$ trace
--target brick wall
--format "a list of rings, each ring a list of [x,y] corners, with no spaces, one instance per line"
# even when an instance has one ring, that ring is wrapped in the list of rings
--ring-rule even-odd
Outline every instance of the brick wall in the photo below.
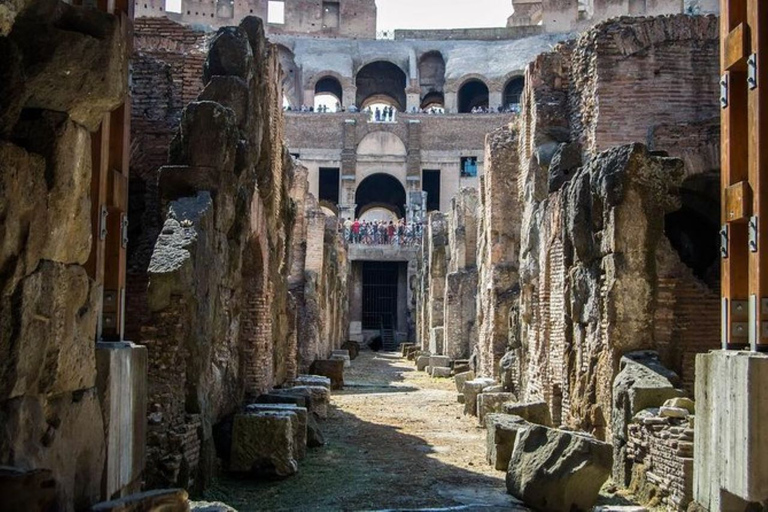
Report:
[[[628,457],[635,465],[632,477],[632,487],[645,499],[652,498],[667,510],[676,511],[684,511],[693,498],[693,469],[694,463],[693,454],[694,429],[687,419],[673,419],[652,414],[652,410],[648,410],[637,416],[628,427],[628,443],[627,447]],[[648,485],[654,490],[649,491]]]
[[[181,25],[164,18],[137,18],[134,24],[134,51],[132,59],[132,74],[131,157],[130,164],[129,237],[127,271],[126,303],[129,314],[126,318],[126,337],[134,341],[142,340],[141,326],[147,323],[149,315],[146,298],[148,279],[146,271],[161,224],[160,200],[157,187],[158,171],[168,161],[168,147],[178,125],[183,107],[196,98],[203,87],[202,72],[206,51],[211,34]]]

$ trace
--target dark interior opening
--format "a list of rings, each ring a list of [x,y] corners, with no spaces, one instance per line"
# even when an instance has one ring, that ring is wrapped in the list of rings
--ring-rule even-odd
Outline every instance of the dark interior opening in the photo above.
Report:
[[[665,216],[665,234],[683,262],[691,269],[697,277],[714,289],[719,287],[720,272],[719,249],[719,219],[720,214],[719,175],[712,172],[688,177],[679,190],[682,201],[682,208]]]
[[[315,95],[324,94],[330,94],[334,96],[338,99],[339,103],[343,103],[343,91],[340,83],[335,77],[324,77],[315,84]]]
[[[524,77],[520,76],[521,77],[516,77],[510,80],[507,84],[504,91],[504,102],[503,107],[506,109],[513,108],[519,105],[521,101],[520,101],[524,87]]]
[[[356,83],[357,91],[356,104],[363,109],[369,97],[378,96],[391,98],[397,111],[404,111],[406,104],[406,95],[405,90],[407,79],[404,71],[394,64],[384,61],[378,61],[366,65],[356,74]]]
[[[479,107],[487,109],[489,106],[489,92],[487,86],[479,80],[470,80],[461,87],[458,94],[459,113],[470,113],[474,108]]]
[[[398,271],[398,262],[363,262],[362,276],[363,280],[363,294],[362,317],[363,329],[370,330],[377,330],[381,328],[383,322],[389,325],[397,325]]]
[[[390,175],[381,173],[372,175],[364,179],[357,188],[355,196],[356,210],[356,217],[359,217],[370,205],[385,207],[391,210],[400,218],[404,217],[404,212],[406,201],[406,194],[404,188],[398,179]]]
[[[340,186],[340,172],[339,168],[319,168],[319,201],[326,201],[337,206],[339,202]]]
[[[423,170],[422,177],[422,190],[427,193],[427,211],[435,211],[440,209],[440,170]]]

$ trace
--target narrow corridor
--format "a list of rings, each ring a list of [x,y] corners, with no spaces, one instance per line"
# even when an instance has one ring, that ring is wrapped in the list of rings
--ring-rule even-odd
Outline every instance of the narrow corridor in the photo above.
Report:
[[[462,416],[462,406],[456,402],[456,390],[452,379],[438,380],[416,371],[411,362],[401,359],[399,354],[363,351],[345,374],[345,390],[333,393],[330,416],[322,425],[327,443],[325,447],[310,451],[296,476],[288,480],[259,483],[248,480],[227,479],[218,481],[206,494],[206,499],[223,501],[240,511],[299,511],[448,509],[452,510],[525,511],[505,491],[503,473],[495,472],[485,461],[485,430],[476,426],[476,419]]]

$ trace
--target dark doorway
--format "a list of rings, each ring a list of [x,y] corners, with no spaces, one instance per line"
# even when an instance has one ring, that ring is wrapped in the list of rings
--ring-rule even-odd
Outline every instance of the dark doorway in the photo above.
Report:
[[[407,82],[407,78],[404,71],[394,64],[384,61],[377,61],[367,65],[360,69],[356,76],[356,82],[357,92],[356,103],[358,107],[363,108],[367,106],[369,98],[376,97],[378,102],[387,99],[386,103],[390,104],[400,111],[404,111],[406,104],[406,95],[405,90]]]
[[[399,219],[405,216],[406,195],[404,187],[398,179],[390,175],[381,173],[377,173],[366,178],[361,182],[356,191],[355,198],[355,202],[357,206],[356,213],[356,217],[360,217],[366,211],[372,207],[383,207],[390,210],[396,214]]]
[[[363,280],[363,292],[362,321],[364,330],[377,330],[381,328],[383,323],[390,325],[397,325],[398,274],[399,276],[398,262],[363,262],[362,276]]]
[[[422,177],[422,190],[427,193],[427,211],[433,211],[440,210],[440,189],[441,181],[440,170],[423,170]]]
[[[319,168],[319,200],[322,202],[326,201],[337,206],[339,202],[340,186],[340,170],[337,168]]]
[[[469,113],[476,108],[488,109],[489,105],[489,91],[487,86],[482,82],[476,79],[466,82],[460,89],[458,95],[459,113]]]
[[[524,87],[524,77],[516,77],[511,79],[506,86],[504,92],[504,103],[503,108],[505,109],[512,110],[519,109],[519,106]]]

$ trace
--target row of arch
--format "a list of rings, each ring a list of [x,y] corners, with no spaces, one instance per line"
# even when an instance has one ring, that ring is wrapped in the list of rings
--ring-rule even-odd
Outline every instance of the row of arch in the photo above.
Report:
[[[390,106],[399,111],[405,111],[407,106],[407,96],[408,78],[405,71],[395,63],[385,60],[376,60],[361,67],[353,78],[356,91],[356,98],[345,98],[341,77],[328,73],[321,73],[314,85],[315,104],[320,96],[325,104],[336,105],[355,105],[360,109],[379,104]],[[420,94],[420,109],[445,108],[446,80],[445,76],[446,68],[445,60],[439,51],[429,51],[422,55],[418,62],[418,71]],[[499,106],[489,104],[489,85],[484,78],[477,76],[469,76],[461,81],[457,93],[457,101],[456,108],[459,113],[469,113],[475,108],[489,109]],[[279,47],[281,65],[284,73],[283,86],[286,97],[299,98],[302,87],[298,68],[295,63],[292,52],[284,46]],[[519,103],[525,78],[518,75],[510,78],[505,85],[502,97],[502,107],[506,108]]]
[[[354,104],[363,109],[372,105],[385,105],[390,106],[401,112],[406,110],[406,76],[395,64],[386,63],[369,69],[363,68],[357,78],[357,95]],[[489,103],[490,93],[488,85],[480,78],[469,78],[458,88],[457,113],[469,113],[478,108],[487,109],[494,107]],[[344,104],[343,88],[339,80],[331,76],[324,76],[315,84],[315,97],[327,96],[329,103]],[[524,85],[524,76],[515,76],[508,81],[503,92],[502,107],[507,108],[519,104]],[[443,91],[430,90],[422,93],[419,109],[445,108],[445,97]],[[388,73],[396,79],[381,80],[379,77]],[[383,64],[379,62],[372,64]]]

